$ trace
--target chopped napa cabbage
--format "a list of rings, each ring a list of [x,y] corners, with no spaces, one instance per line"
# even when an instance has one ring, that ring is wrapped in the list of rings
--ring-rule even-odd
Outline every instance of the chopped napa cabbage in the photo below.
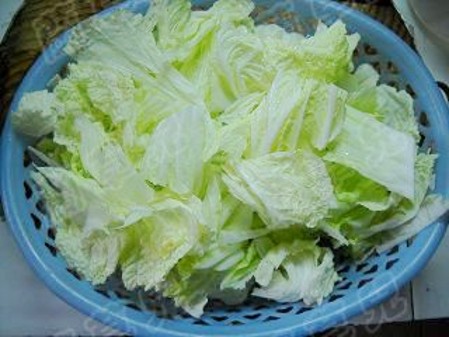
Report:
[[[38,138],[46,135],[50,133],[54,130],[57,116],[55,104],[55,98],[53,93],[49,93],[46,89],[42,91],[38,91],[26,94],[20,102],[18,111],[13,116],[13,124],[17,130],[23,134],[34,138]]]
[[[253,159],[247,159],[225,168],[225,174],[222,179],[228,187],[230,192],[238,199],[255,210],[268,227],[280,228],[299,223],[308,227],[315,227],[327,214],[328,210],[336,204],[332,185],[323,161],[310,152],[302,151],[293,153],[285,152],[273,153]]]
[[[353,169],[368,178],[409,199],[414,199],[414,165],[416,158],[416,145],[413,138],[382,123],[367,114],[348,107],[346,111],[346,116],[341,135],[330,147],[329,151],[324,156],[325,160],[343,165]]]
[[[341,20],[329,26],[319,23],[314,35],[303,35],[272,24],[256,25],[250,15],[255,7],[250,0],[217,0],[208,10],[193,10],[189,0],[154,0],[144,16],[120,11],[87,20],[74,29],[65,50],[71,59],[64,74],[48,89],[25,94],[11,120],[16,130],[37,143],[29,151],[36,159],[32,176],[41,192],[56,232],[55,243],[68,265],[94,284],[104,283],[112,274],[121,275],[125,288],[158,291],[194,317],[201,316],[210,298],[237,305],[251,295],[282,302],[302,301],[307,305],[319,304],[330,294],[339,277],[333,259],[336,249],[345,256],[359,259],[373,250],[382,251],[408,239],[447,212],[449,201],[433,192],[436,154],[418,150],[419,134],[411,95],[384,84],[373,66],[363,63],[355,69],[351,58],[360,36],[349,33]]]

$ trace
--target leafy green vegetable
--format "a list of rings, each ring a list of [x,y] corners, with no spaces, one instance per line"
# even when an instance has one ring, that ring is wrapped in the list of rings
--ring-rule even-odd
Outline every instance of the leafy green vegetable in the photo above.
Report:
[[[103,283],[115,270],[120,270],[125,287],[159,291],[193,316],[200,317],[209,298],[236,305],[251,295],[283,302],[302,301],[308,305],[321,303],[339,278],[333,260],[333,249],[337,247],[356,259],[375,249],[382,251],[414,235],[449,210],[449,201],[428,192],[433,186],[433,169],[437,155],[418,152],[419,133],[413,110],[413,100],[407,93],[379,83],[379,75],[372,66],[363,63],[353,72],[352,55],[360,36],[349,34],[341,20],[329,26],[319,23],[315,35],[307,37],[272,24],[256,26],[249,15],[255,6],[248,0],[217,0],[209,10],[193,11],[188,0],[154,0],[151,9],[143,16],[121,10],[103,18],[91,18],[75,28],[65,50],[72,59],[66,75],[52,89],[25,94],[12,120],[17,131],[37,141],[33,153],[49,166],[37,168],[31,175],[39,186],[56,230],[56,245],[68,264],[93,284]]]
[[[171,115],[164,120],[156,127],[149,140],[149,144],[142,160],[140,169],[146,179],[155,184],[166,186],[175,192],[180,194],[197,193],[201,185],[201,178],[203,174],[203,168],[204,164],[216,150],[215,131],[214,126],[209,116],[205,110],[193,107]]]
[[[17,113],[14,115],[13,124],[16,129],[23,134],[31,137],[38,138],[50,133],[54,130],[56,119],[55,102],[54,104],[55,99],[54,94],[50,93],[46,90],[39,91],[28,93],[21,99]]]
[[[414,193],[414,163],[416,159],[416,146],[413,138],[404,133],[399,132],[368,115],[349,107],[346,111],[346,116],[342,133],[324,156],[325,160],[347,166],[357,171],[364,176],[409,199],[413,199]]]
[[[250,137],[251,148],[249,150],[248,157],[255,157],[267,154],[276,149],[276,148],[294,150],[296,147],[301,130],[302,123],[304,116],[304,109],[300,106],[304,106],[308,99],[310,90],[308,81],[302,81],[298,75],[294,72],[286,72],[280,71],[274,79],[270,88],[262,101],[252,114],[250,125],[251,132]]]
[[[223,179],[229,190],[236,198],[254,209],[269,228],[278,228],[287,227],[294,224],[303,224],[309,227],[315,227],[319,221],[325,217],[329,209],[335,205],[332,185],[322,160],[311,153],[306,151],[293,153],[285,152],[278,152],[255,158],[242,161],[236,165],[225,167],[225,174]]]
[[[199,230],[198,220],[190,208],[177,201],[167,200],[159,204],[153,205],[154,211],[147,217],[141,219],[125,229],[127,231],[128,241],[123,250],[124,254],[121,265],[123,282],[127,288],[132,289],[138,286],[142,286],[145,290],[152,289],[162,282],[165,276],[175,265],[184,256],[197,244],[200,235]]]
[[[286,249],[288,256],[283,258],[282,265],[284,273],[280,270],[276,270],[268,284],[254,290],[252,294],[259,297],[267,298],[282,302],[294,302],[302,299],[306,305],[320,303],[324,297],[331,293],[335,282],[339,279],[332,261],[333,255],[330,250],[320,248],[314,245],[308,247],[307,243],[302,247],[287,247]],[[264,280],[261,285],[267,282]]]

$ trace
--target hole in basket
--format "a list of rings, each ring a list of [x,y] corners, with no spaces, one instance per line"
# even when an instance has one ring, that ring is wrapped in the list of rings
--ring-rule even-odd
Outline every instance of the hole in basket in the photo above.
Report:
[[[44,215],[48,214],[47,213],[47,212],[44,201],[41,198],[36,204],[36,209]]]
[[[150,292],[152,293],[146,294],[147,299],[151,300],[152,301],[158,301],[159,299],[159,298],[155,292]]]
[[[30,199],[33,194],[33,192],[30,186],[27,182],[25,182],[23,183],[25,194],[26,199]]]
[[[394,80],[390,80],[387,84],[392,87],[393,87],[398,90],[400,90],[399,84],[398,82]]]
[[[104,296],[108,298],[110,298],[110,296],[108,292],[104,289],[95,289],[96,291],[97,292]]]
[[[406,92],[413,98],[416,98],[416,94],[412,87],[408,84],[407,84],[405,88]]]
[[[169,320],[173,320],[175,316],[175,315],[169,313],[163,310],[160,310],[162,311],[155,313],[159,316],[157,317],[163,318]],[[143,311],[141,308],[140,311]]]
[[[377,49],[368,44],[365,44],[364,46],[364,50],[366,55],[376,55],[378,54]]]
[[[338,270],[338,273],[347,273],[350,269],[350,265],[347,265],[342,268],[343,269]]]
[[[393,62],[389,61],[387,63],[387,68],[389,72],[390,73],[394,74],[398,74],[399,72],[398,68],[396,66]]]
[[[369,283],[372,281],[372,278],[368,278],[370,279],[364,279],[359,282],[357,286],[357,288],[360,288]]]
[[[212,300],[208,301],[207,306],[209,307],[216,308],[220,308],[224,306],[222,305],[224,305],[222,301],[217,299],[210,299]]]
[[[268,306],[263,304],[262,304],[260,305],[259,305],[255,307],[254,306],[254,310],[263,310],[268,308]]]
[[[293,310],[293,306],[287,306],[289,307],[277,309],[276,312],[284,314],[291,312]]]
[[[45,245],[52,255],[55,256],[57,255],[57,248],[52,245],[48,243],[45,243]]]
[[[199,5],[195,4],[197,5],[192,5],[192,7],[191,7],[193,11],[203,11],[208,9],[208,7],[203,5]]]
[[[192,317],[187,313],[185,312],[180,312],[179,316],[185,319],[188,319]]]
[[[201,325],[205,326],[209,325],[208,323],[202,320],[195,320],[193,324],[197,325]]]
[[[212,319],[218,322],[222,322],[228,319],[228,317],[226,316],[211,316]]]
[[[382,73],[382,69],[381,64],[379,61],[375,61],[371,63],[371,64],[375,70],[379,73]]]
[[[49,229],[48,227],[47,234],[48,238],[49,238],[54,241],[55,239],[55,235],[56,235],[54,227],[50,227]]]
[[[254,10],[250,13],[250,17],[254,20],[255,20],[259,17],[258,16],[267,11],[268,8],[266,6],[260,5],[259,4],[255,6]],[[193,9],[193,6],[192,7]]]
[[[370,253],[366,259],[367,260],[371,259],[372,258],[378,257],[379,255],[379,253],[375,250],[373,249]]]
[[[308,311],[312,309],[311,307],[303,307],[301,308],[294,313],[297,315],[299,315]]]
[[[241,308],[235,305],[233,306],[229,306],[226,310],[227,313],[237,313],[241,312]]]
[[[234,320],[230,322],[230,325],[236,326],[243,325],[244,323],[238,320]]]
[[[68,268],[65,269],[76,278],[76,279],[81,280],[81,277],[75,270]]]
[[[388,251],[386,255],[389,256],[391,256],[397,253],[398,253],[399,249],[399,246],[397,245],[395,246]]]
[[[345,290],[349,289],[352,284],[352,282],[349,282],[345,283],[342,285],[340,285],[336,288],[339,290]]]
[[[35,215],[35,214],[32,213],[30,214],[35,227],[38,230],[40,230],[42,226],[42,222],[40,218]]]
[[[129,303],[125,305],[130,308],[138,311],[142,311],[140,307],[133,303]]]
[[[357,264],[356,271],[359,272],[363,269],[368,266],[368,263],[364,262],[365,263],[362,263],[358,265]]]
[[[155,307],[148,306],[144,306],[144,308],[150,308],[151,311],[156,311],[159,317],[167,319],[173,319],[177,316],[179,316],[179,312],[182,310],[176,307],[175,307],[173,303],[167,304],[162,304]],[[190,320],[193,317],[189,316]]]
[[[256,313],[254,314],[244,315],[244,319],[245,318],[252,320],[259,318],[261,315],[260,313]]]
[[[400,260],[396,258],[396,259],[391,260],[386,263],[386,270],[388,270],[392,268],[392,267]]]
[[[364,272],[365,275],[368,275],[374,273],[378,270],[378,266],[377,265],[373,265],[370,269]]]
[[[24,153],[23,160],[23,166],[26,168],[30,166],[32,161],[31,160],[30,156],[28,152],[29,151],[25,151]]]
[[[424,134],[420,133],[420,138],[418,142],[418,147],[421,148],[422,148],[423,144],[424,145],[426,138],[426,136]]]
[[[425,127],[429,127],[430,125],[427,115],[425,112],[421,112],[419,116],[419,124]]]
[[[162,311],[163,313],[163,309],[159,306],[157,302],[153,303],[153,302],[149,303],[146,303],[147,307],[148,308],[152,311],[156,312],[160,316]],[[187,313],[187,317],[191,317],[188,315]]]
[[[118,298],[123,299],[129,299],[130,297],[130,296],[129,292],[121,287],[122,288],[114,290],[114,292]]]
[[[335,295],[331,295],[328,301],[330,303],[335,301],[338,300],[338,299],[343,297],[345,295],[339,294],[333,294]]]
[[[280,9],[275,15],[275,23],[284,28],[287,32],[298,31],[298,27],[300,29],[296,23],[295,25],[295,14],[285,9]]]
[[[275,16],[271,16],[269,17],[268,17],[263,21],[267,24],[277,24],[277,20],[278,21],[276,17]]]
[[[435,153],[436,151],[436,144],[434,139],[433,138],[430,142],[430,143],[427,149],[428,149],[429,153]]]
[[[265,322],[274,321],[279,319],[279,317],[273,316],[269,316],[262,321]]]

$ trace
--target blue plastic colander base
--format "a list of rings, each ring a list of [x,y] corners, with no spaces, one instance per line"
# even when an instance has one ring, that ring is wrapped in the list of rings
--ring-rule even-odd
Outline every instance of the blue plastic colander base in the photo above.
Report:
[[[374,255],[362,263],[338,266],[342,277],[331,296],[320,306],[313,308],[304,307],[302,303],[282,304],[251,298],[238,307],[225,306],[218,302],[210,302],[202,319],[196,319],[173,307],[171,303],[154,294],[138,291],[130,292],[124,289],[119,276],[112,276],[105,285],[96,288],[87,282],[80,279],[74,271],[69,270],[54,245],[54,229],[48,221],[43,203],[29,176],[31,168],[25,153],[27,141],[13,133],[9,117],[3,133],[1,158],[2,196],[6,216],[16,239],[29,263],[45,283],[59,296],[89,316],[133,335],[170,336],[214,335],[247,336],[295,336],[311,334],[342,323],[351,317],[361,313],[394,293],[417,273],[431,257],[444,234],[445,227],[444,223],[435,223],[422,232],[411,242],[402,244],[381,255]],[[356,64],[369,62],[381,73],[381,82],[406,90],[416,98],[415,106],[422,136],[421,150],[431,149],[440,154],[436,169],[436,191],[447,196],[449,181],[448,159],[449,153],[449,142],[446,134],[449,124],[449,111],[432,78],[422,62],[405,43],[380,24],[365,16],[336,3],[323,0],[288,0],[284,1],[256,1],[257,7],[255,17],[257,22],[275,22],[290,30],[312,32],[318,18],[328,24],[339,18],[345,22],[349,30],[358,32],[362,37],[355,59]],[[23,93],[44,88],[48,82],[69,61],[61,52],[69,33],[64,33],[48,48],[36,62],[23,81],[12,103],[11,111],[15,111]],[[127,2],[105,11],[102,15],[118,8],[128,8],[136,12],[144,12],[148,5],[139,0]],[[213,1],[194,1],[195,5],[206,6]]]

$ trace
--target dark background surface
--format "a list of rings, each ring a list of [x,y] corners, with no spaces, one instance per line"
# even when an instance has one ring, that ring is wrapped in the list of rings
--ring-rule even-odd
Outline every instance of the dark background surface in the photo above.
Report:
[[[361,326],[355,327],[351,326],[337,329],[333,329],[323,333],[315,335],[314,337],[394,337],[442,337],[449,336],[449,319],[440,319],[436,320],[415,321],[402,323],[391,323],[378,326]]]

